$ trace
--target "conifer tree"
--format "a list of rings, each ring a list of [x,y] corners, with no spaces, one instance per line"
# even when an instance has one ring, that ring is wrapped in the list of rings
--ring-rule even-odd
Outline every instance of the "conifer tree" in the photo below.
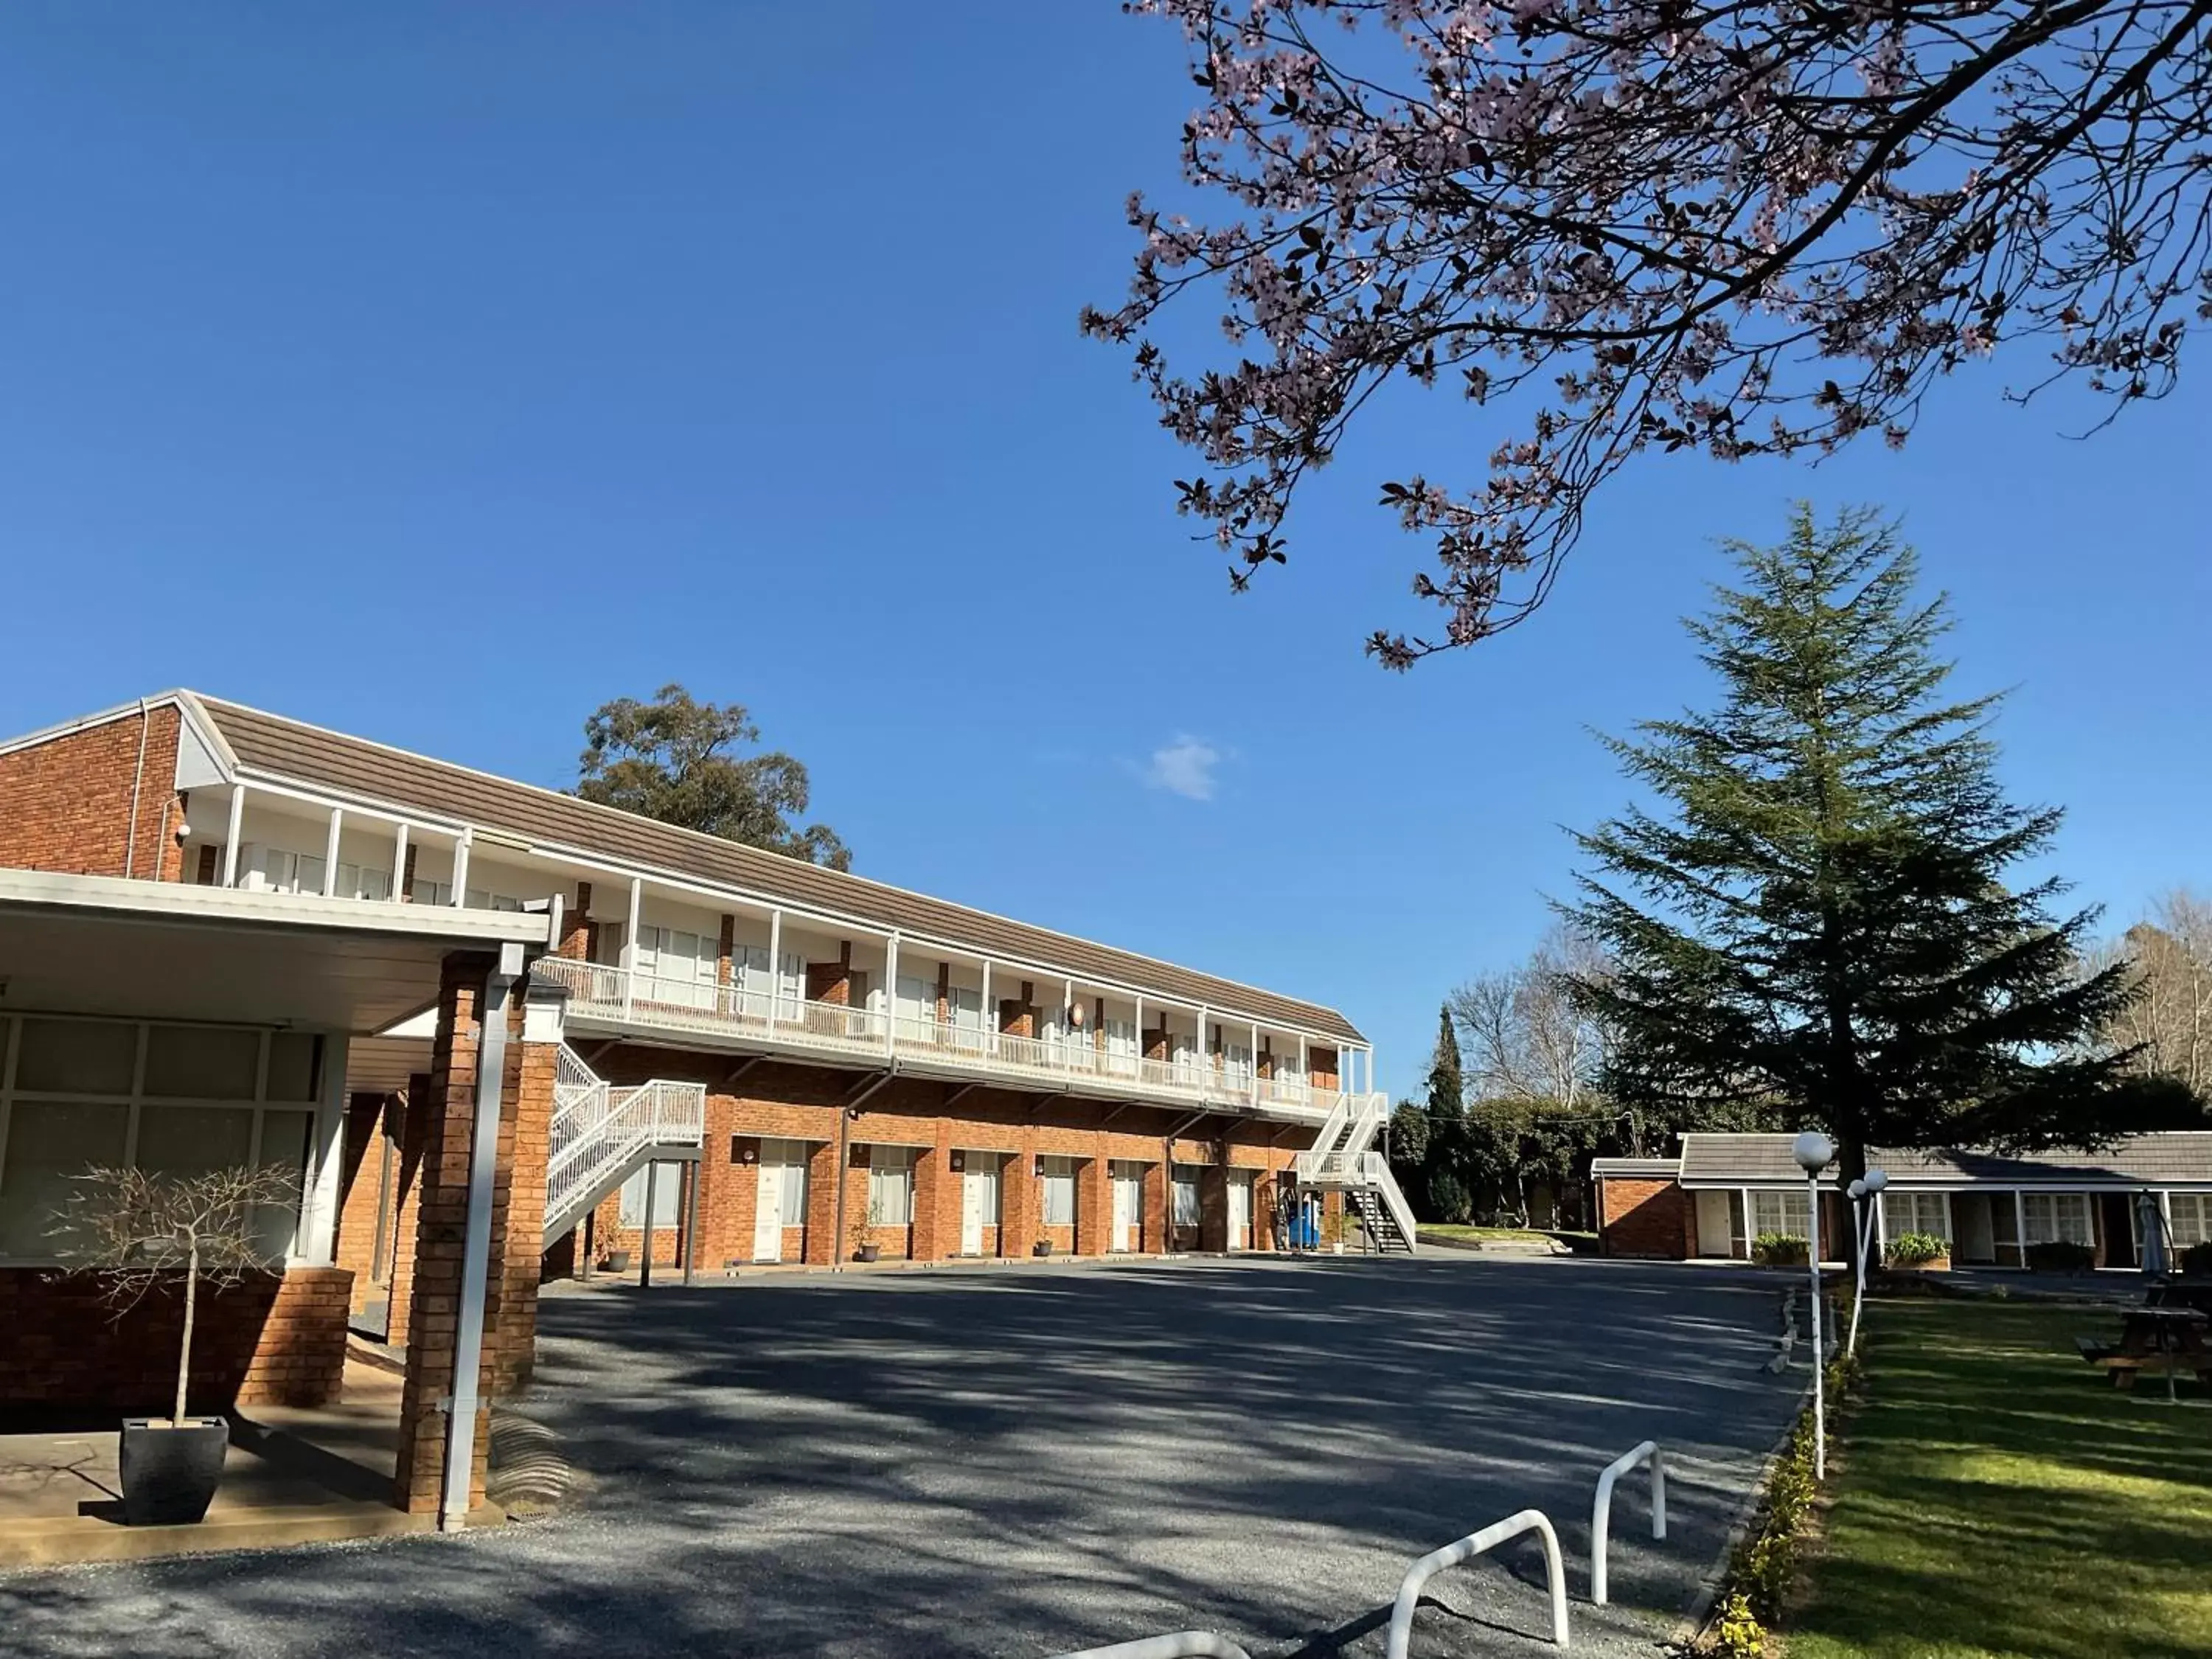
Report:
[[[1571,915],[1613,957],[1611,974],[1577,981],[1577,992],[1616,1034],[1606,1085],[1617,1097],[1692,1116],[1747,1106],[1823,1128],[1837,1139],[1844,1180],[1862,1173],[1868,1146],[2090,1145],[2132,1126],[2124,1055],[2097,1039],[2129,996],[2122,972],[2081,966],[2094,910],[2054,916],[2060,881],[2019,872],[2049,848],[2062,813],[2008,803],[1995,775],[1994,696],[1950,702],[1939,644],[1951,625],[1945,599],[1916,597],[1916,556],[1872,511],[1847,511],[1825,528],[1802,506],[1778,547],[1732,544],[1741,576],[1689,630],[1724,692],[1713,711],[1645,723],[1608,745],[1651,799],[1577,840],[1593,864]]]

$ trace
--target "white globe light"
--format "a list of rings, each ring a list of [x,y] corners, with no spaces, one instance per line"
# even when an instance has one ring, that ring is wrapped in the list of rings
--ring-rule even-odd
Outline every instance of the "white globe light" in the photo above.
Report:
[[[1864,1197],[1869,1190],[1867,1182],[1863,1178],[1852,1180],[1847,1189],[1849,1196],[1855,1200]]]
[[[1834,1144],[1829,1137],[1817,1131],[1809,1130],[1798,1134],[1793,1145],[1793,1156],[1796,1163],[1809,1174],[1817,1173],[1833,1161],[1835,1155]]]
[[[1888,1180],[1886,1172],[1878,1169],[1869,1170],[1865,1177],[1866,1188],[1870,1193],[1878,1193],[1886,1188]]]

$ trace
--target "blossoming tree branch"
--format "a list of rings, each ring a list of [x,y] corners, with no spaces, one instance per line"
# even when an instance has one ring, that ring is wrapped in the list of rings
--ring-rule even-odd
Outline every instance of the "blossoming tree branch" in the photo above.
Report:
[[[1364,403],[1396,375],[1491,404],[1507,431],[1478,477],[1455,483],[1417,476],[1382,484],[1382,503],[1435,548],[1413,590],[1442,611],[1425,633],[1375,632],[1367,648],[1392,668],[1510,627],[1540,605],[1599,487],[1640,450],[1697,450],[1720,459],[1824,453],[1870,430],[1904,444],[1936,378],[2001,346],[2030,349],[2020,401],[2070,378],[2101,399],[2094,423],[2173,387],[2186,320],[2212,319],[2212,0],[1153,0],[1130,6],[1181,21],[1204,100],[1182,134],[1187,179],[1234,209],[1199,224],[1131,198],[1127,214],[1143,240],[1126,303],[1084,313],[1086,331],[1127,345],[1167,427],[1205,462],[1179,501],[1231,555],[1234,586],[1284,555],[1285,516],[1307,474],[1328,460]],[[1151,331],[1165,307],[1195,289],[1219,304],[1233,361],[1173,367]]]

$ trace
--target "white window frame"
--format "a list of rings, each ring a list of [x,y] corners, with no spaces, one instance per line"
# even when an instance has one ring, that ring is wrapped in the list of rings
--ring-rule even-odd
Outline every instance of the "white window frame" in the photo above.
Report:
[[[871,1224],[890,1227],[909,1227],[913,1222],[916,1148],[878,1144],[870,1147],[867,1216],[872,1218]]]
[[[1042,1190],[1040,1210],[1041,1224],[1045,1226],[1073,1226],[1076,1222],[1077,1188],[1074,1160],[1066,1156],[1048,1155],[1042,1158]]]
[[[2212,1240],[2212,1194],[2196,1192],[2169,1192],[2165,1195],[2168,1228],[2176,1249],[2185,1249],[2196,1243]]]
[[[1753,1188],[1751,1192],[1750,1237],[1753,1237],[1771,1234],[1810,1241],[1810,1219],[1805,1192],[1796,1189]]]
[[[1939,1191],[1899,1191],[1893,1188],[1884,1194],[1885,1226],[1889,1237],[1909,1232],[1927,1233],[1949,1243],[1954,1237],[1950,1194]],[[1927,1206],[1933,1205],[1937,1224],[1928,1224]]]
[[[1201,1173],[1199,1166],[1178,1164],[1171,1167],[1170,1188],[1170,1224],[1177,1230],[1201,1227],[1203,1209]]]
[[[9,1133],[17,1104],[126,1108],[123,1162],[135,1164],[144,1113],[175,1108],[237,1110],[252,1112],[248,1162],[258,1167],[262,1161],[264,1131],[271,1113],[296,1114],[307,1119],[307,1131],[298,1174],[300,1184],[293,1209],[293,1227],[281,1255],[286,1266],[311,1262],[301,1235],[307,1224],[325,1089],[321,1069],[330,1063],[330,1042],[319,1036],[306,1099],[276,1100],[268,1097],[273,1029],[213,1022],[156,1021],[27,1012],[0,1015],[0,1188],[4,1188]],[[30,1021],[94,1024],[135,1028],[136,1045],[131,1086],[123,1092],[42,1091],[16,1086],[21,1026]],[[154,1028],[193,1027],[252,1031],[257,1036],[255,1080],[251,1098],[153,1096],[145,1091],[147,1056]],[[55,1260],[51,1255],[0,1255],[0,1266],[45,1265]]]
[[[2024,1245],[2066,1242],[2094,1248],[2094,1226],[2091,1195],[2080,1193],[2024,1192],[2021,1195],[2021,1213],[2025,1226]],[[2079,1217],[2079,1237],[2065,1229],[2064,1217]],[[2045,1212],[2039,1220],[2039,1208]]]

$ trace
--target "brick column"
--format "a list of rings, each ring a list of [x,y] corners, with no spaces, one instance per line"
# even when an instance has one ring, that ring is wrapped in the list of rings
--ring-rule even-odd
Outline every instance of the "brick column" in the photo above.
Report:
[[[1255,1250],[1272,1250],[1275,1248],[1274,1212],[1279,1196],[1278,1173],[1270,1170],[1259,1172],[1255,1177],[1250,1248]]]
[[[561,957],[580,961],[588,959],[591,922],[592,886],[589,882],[576,883],[573,908],[564,912],[562,937],[556,943],[555,953]]]
[[[910,1260],[935,1261],[952,1254],[959,1240],[957,1201],[963,1178],[950,1169],[949,1130],[942,1119],[937,1125],[937,1146],[919,1151],[915,1166],[913,1218],[910,1238]],[[949,1231],[945,1221],[948,1202],[952,1207]]]
[[[481,1033],[481,1001],[492,957],[458,952],[445,960],[425,1111],[425,1138],[421,1166],[419,1212],[395,1480],[395,1504],[414,1514],[439,1510],[445,1470],[447,1415],[437,1407],[453,1388]],[[511,996],[493,1196],[491,1253],[480,1362],[485,1401],[479,1408],[470,1506],[480,1504],[488,1446],[489,1396],[507,1379],[527,1374],[532,1348],[553,1054],[551,1044],[525,1044],[523,986]]]
[[[842,1247],[836,1231],[838,1171],[836,1142],[833,1139],[813,1144],[809,1154],[805,1262],[819,1266],[829,1266],[840,1259]],[[749,1243],[744,1254],[750,1258]]]
[[[1170,1248],[1169,1234],[1168,1167],[1164,1163],[1146,1163],[1142,1177],[1142,1236],[1139,1247],[1146,1253],[1165,1254]]]
[[[431,1079],[429,1073],[410,1074],[407,1092],[399,1104],[399,1147],[392,1225],[395,1240],[388,1293],[387,1344],[403,1348],[407,1340],[411,1312],[416,1243],[419,1232],[423,1158],[428,1139]]]
[[[1229,1170],[1217,1163],[1209,1163],[1202,1168],[1200,1179],[1200,1248],[1203,1252],[1226,1253],[1230,1248],[1229,1228]]]
[[[1077,1254],[1087,1256],[1103,1256],[1109,1244],[1112,1217],[1108,1159],[1098,1154],[1077,1165]]]
[[[1035,1151],[1026,1147],[1008,1158],[1002,1168],[1001,1182],[1002,1233],[1000,1255],[1011,1257],[1028,1257],[1040,1233],[1040,1195]],[[1021,1139],[1027,1143],[1031,1138],[1024,1134]]]

